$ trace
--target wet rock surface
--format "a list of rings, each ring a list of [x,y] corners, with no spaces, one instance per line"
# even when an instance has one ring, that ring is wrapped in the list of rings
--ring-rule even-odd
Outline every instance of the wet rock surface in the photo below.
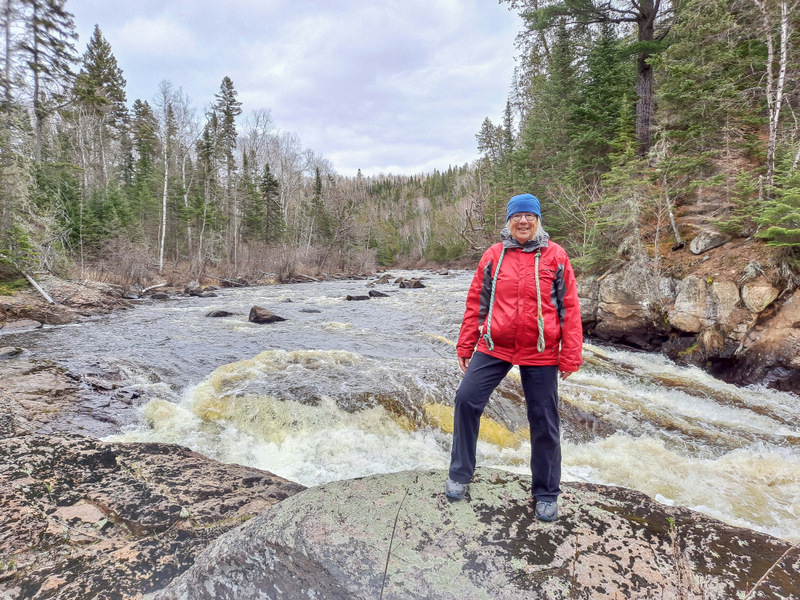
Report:
[[[537,522],[529,499],[530,485],[526,478],[485,468],[478,471],[465,501],[449,501],[443,494],[444,471],[405,472],[327,484],[299,493],[216,540],[199,556],[194,566],[150,599],[157,600],[229,598],[320,598],[535,599],[599,598],[662,599],[800,598],[800,556],[787,541],[728,525],[686,509],[664,506],[633,490],[587,484],[564,484],[560,502],[560,518],[554,523]]]
[[[26,434],[79,433],[101,437],[115,433],[123,426],[134,422],[139,418],[134,409],[138,404],[138,395],[124,388],[115,388],[115,383],[102,379],[82,378],[48,361],[27,359],[24,353],[19,353],[0,361],[0,438]]]
[[[259,324],[268,324],[276,322],[285,321],[286,318],[279,316],[264,308],[259,306],[253,306],[250,310],[248,318],[248,321]]]
[[[213,539],[300,490],[301,486],[257,469],[219,463],[179,446],[162,444],[114,444],[79,435],[48,436],[28,435],[0,439],[0,598],[35,599],[133,598],[160,588],[192,565],[195,557]]]

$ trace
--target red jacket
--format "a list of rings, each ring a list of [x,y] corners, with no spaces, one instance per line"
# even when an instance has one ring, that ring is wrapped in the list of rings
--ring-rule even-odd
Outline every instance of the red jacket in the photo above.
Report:
[[[475,350],[517,365],[558,365],[560,371],[575,372],[582,363],[582,327],[575,275],[565,250],[559,245],[549,240],[546,232],[526,243],[524,248],[504,230],[502,242],[491,246],[481,258],[468,293],[465,312],[457,345],[457,356],[469,358]],[[536,253],[541,248],[539,273],[544,329],[545,350],[541,352],[537,351],[538,331],[537,318],[538,312],[535,273]],[[497,282],[491,318],[491,337],[494,344],[493,350],[489,350],[484,338],[494,272],[504,246],[506,247]]]

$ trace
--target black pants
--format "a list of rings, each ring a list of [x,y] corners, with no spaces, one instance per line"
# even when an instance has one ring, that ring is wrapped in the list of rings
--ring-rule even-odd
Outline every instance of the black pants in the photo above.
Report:
[[[558,366],[521,366],[520,371],[531,435],[531,460],[532,486],[531,495],[539,501],[554,501],[560,492],[561,465],[560,424],[558,409]],[[475,470],[477,441],[481,416],[491,394],[511,368],[512,364],[476,351],[469,364],[468,369],[456,393],[454,417],[454,430],[449,475],[452,480],[461,483],[469,483]]]

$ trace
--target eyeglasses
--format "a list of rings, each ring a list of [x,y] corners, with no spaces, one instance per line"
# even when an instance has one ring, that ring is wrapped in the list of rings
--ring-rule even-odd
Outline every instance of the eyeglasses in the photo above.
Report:
[[[510,221],[517,222],[521,221],[524,216],[529,223],[538,218],[535,213],[516,213],[511,216]]]

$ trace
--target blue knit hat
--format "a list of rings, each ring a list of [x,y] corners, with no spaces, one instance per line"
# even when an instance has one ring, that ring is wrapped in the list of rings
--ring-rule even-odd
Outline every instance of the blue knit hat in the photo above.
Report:
[[[540,201],[531,194],[521,194],[513,197],[509,200],[507,207],[507,221],[513,214],[523,212],[535,213],[540,220],[541,218]]]

